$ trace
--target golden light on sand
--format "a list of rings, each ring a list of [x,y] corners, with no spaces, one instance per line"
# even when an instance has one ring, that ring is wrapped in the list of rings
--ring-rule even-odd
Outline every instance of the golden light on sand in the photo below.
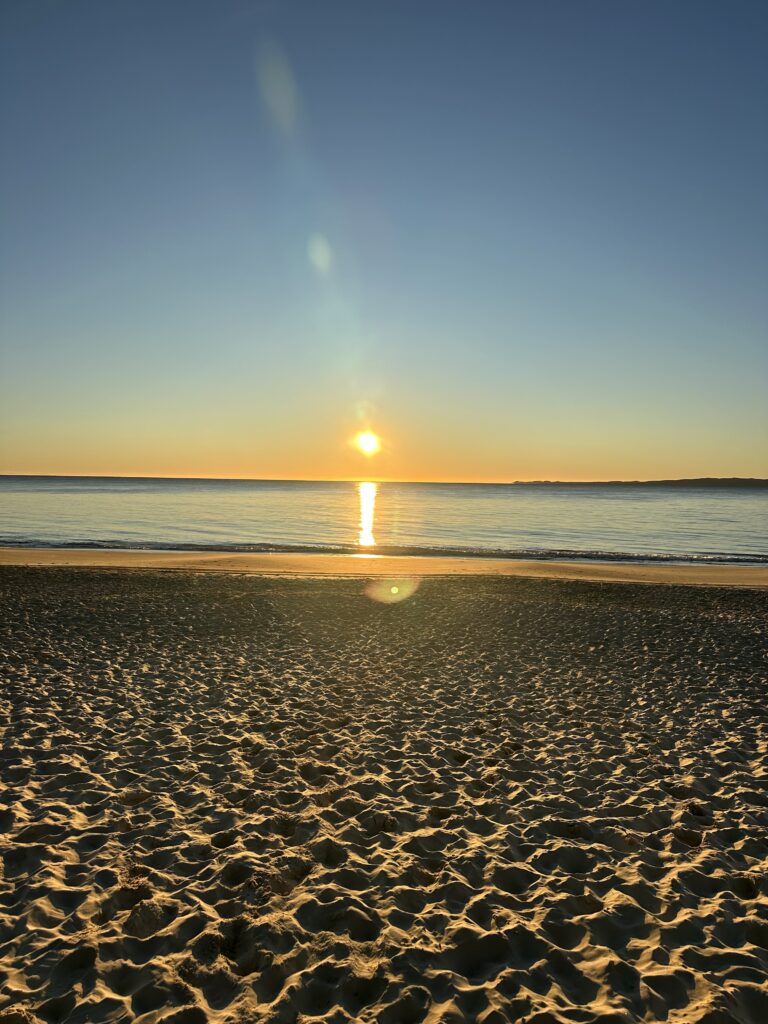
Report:
[[[378,453],[381,448],[380,438],[372,431],[364,431],[358,433],[354,438],[353,443],[364,456],[370,457]]]
[[[360,527],[358,539],[358,544],[362,547],[375,547],[375,540],[373,534],[373,529],[377,484],[372,482],[360,482],[358,486],[360,505]]]

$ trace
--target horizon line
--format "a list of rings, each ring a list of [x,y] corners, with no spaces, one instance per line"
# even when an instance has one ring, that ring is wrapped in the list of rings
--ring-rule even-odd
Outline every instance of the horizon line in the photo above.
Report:
[[[140,480],[210,482],[292,483],[355,483],[368,482],[396,484],[480,486],[507,486],[530,485],[570,486],[646,485],[706,483],[711,484],[752,484],[768,486],[768,477],[706,476],[644,479],[578,480],[529,479],[468,481],[464,480],[407,480],[392,478],[374,478],[370,475],[338,478],[298,477],[169,476],[165,475],[63,473],[0,473],[0,478],[63,479]]]

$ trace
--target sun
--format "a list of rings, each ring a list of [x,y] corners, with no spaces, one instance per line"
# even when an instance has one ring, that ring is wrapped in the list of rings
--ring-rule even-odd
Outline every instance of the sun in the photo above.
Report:
[[[373,431],[363,431],[356,435],[353,442],[360,452],[369,458],[380,451],[381,445],[379,437]]]

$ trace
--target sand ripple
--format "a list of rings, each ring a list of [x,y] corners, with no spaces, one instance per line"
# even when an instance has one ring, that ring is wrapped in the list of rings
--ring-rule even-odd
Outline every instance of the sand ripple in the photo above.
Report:
[[[768,718],[765,687],[768,604],[765,593],[497,579],[426,580],[410,601],[384,607],[365,598],[363,582],[5,568],[0,575],[2,802],[0,809],[0,1024],[120,1021],[202,1024],[206,1021],[448,1022],[764,1024],[768,1019]]]

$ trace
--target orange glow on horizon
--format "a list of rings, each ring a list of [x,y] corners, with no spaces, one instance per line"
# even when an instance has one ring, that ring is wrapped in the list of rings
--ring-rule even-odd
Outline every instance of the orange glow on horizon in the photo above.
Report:
[[[768,466],[763,455],[745,449],[736,459],[729,450],[730,438],[708,438],[705,450],[699,437],[682,447],[668,443],[664,450],[649,442],[646,449],[638,452],[629,433],[617,428],[598,442],[572,424],[569,445],[562,444],[563,431],[532,433],[523,444],[495,426],[482,435],[466,426],[414,423],[404,417],[386,425],[385,436],[366,427],[359,432],[373,434],[379,449],[369,456],[357,445],[358,428],[352,423],[340,424],[337,415],[309,423],[287,417],[261,432],[224,420],[212,423],[199,417],[174,433],[166,419],[141,423],[104,421],[97,432],[91,422],[40,422],[30,436],[9,427],[0,413],[0,474],[239,480],[352,481],[451,483],[509,483],[519,481],[595,481],[671,479],[701,477],[768,477]]]

